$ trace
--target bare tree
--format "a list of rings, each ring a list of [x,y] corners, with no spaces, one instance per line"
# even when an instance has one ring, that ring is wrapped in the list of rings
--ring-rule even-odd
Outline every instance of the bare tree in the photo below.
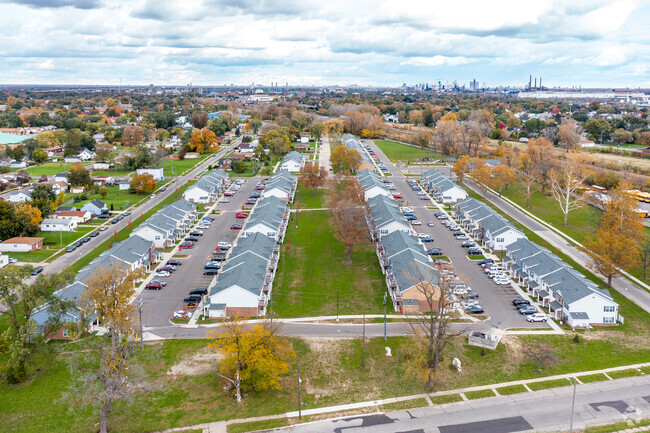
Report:
[[[545,344],[540,342],[536,342],[526,348],[526,355],[529,361],[533,363],[536,367],[538,373],[541,373],[543,367],[552,366],[557,362],[557,357],[552,346],[548,344]]]
[[[344,245],[346,253],[347,261],[351,262],[351,254],[356,248],[358,244],[368,237],[368,232],[365,219],[365,211],[363,199],[363,193],[357,180],[353,178],[346,181],[347,185],[342,189],[337,191],[331,196],[330,215],[331,215],[330,222],[334,230],[335,237]]]
[[[447,121],[439,121],[434,132],[433,137],[434,144],[441,152],[443,156],[446,155],[454,154],[458,155],[460,139],[459,134],[459,125],[457,121],[451,120]]]
[[[408,369],[424,381],[429,392],[434,388],[436,373],[440,365],[443,352],[452,339],[462,334],[465,330],[451,331],[452,317],[449,313],[451,286],[452,280],[449,276],[438,274],[436,270],[435,275],[427,279],[419,272],[415,272],[420,281],[415,282],[419,298],[424,304],[424,310],[419,313],[416,318],[409,320],[410,328],[417,352]]]
[[[568,149],[572,149],[576,147],[580,140],[580,132],[577,125],[577,122],[573,121],[571,122],[566,122],[561,125],[558,130],[558,135],[559,143]]]
[[[581,207],[583,203],[577,195],[577,191],[588,175],[582,166],[579,157],[572,156],[560,167],[554,167],[549,171],[548,176],[551,189],[553,196],[560,206],[561,211],[564,215],[564,227],[568,222],[568,216],[571,211]]]
[[[305,164],[301,170],[301,175],[298,181],[303,185],[307,187],[312,188],[313,192],[313,196],[316,197],[317,189],[324,184],[328,176],[328,171],[324,166],[319,168],[318,164]]]

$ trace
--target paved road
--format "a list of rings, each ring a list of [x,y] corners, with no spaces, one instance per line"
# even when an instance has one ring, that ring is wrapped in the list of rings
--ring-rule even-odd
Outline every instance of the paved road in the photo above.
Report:
[[[397,192],[404,197],[404,204],[412,205],[415,214],[422,225],[413,226],[417,232],[426,233],[432,236],[435,242],[427,244],[427,248],[436,246],[441,248],[444,254],[452,260],[456,274],[479,294],[481,306],[490,317],[479,329],[486,329],[493,326],[501,329],[510,328],[550,328],[545,323],[528,323],[511,303],[512,299],[519,296],[515,289],[509,285],[498,285],[491,280],[475,262],[468,259],[466,248],[461,247],[462,241],[457,240],[449,229],[433,216],[434,211],[425,207],[432,204],[429,200],[421,200],[415,191],[411,189],[405,181],[406,177],[398,169],[379,149],[372,141],[364,139],[364,143],[368,143],[392,175],[389,178],[397,188]],[[427,221],[433,221],[435,225],[433,228],[427,226]]]
[[[453,433],[478,432],[482,433],[547,432],[567,431],[571,421],[572,386],[554,389],[437,406],[394,412],[351,417],[310,423],[282,429],[282,431],[301,433],[327,432],[344,433],[366,432]],[[581,385],[577,386],[574,416],[574,428],[584,428],[584,426],[638,420],[650,413],[650,375],[639,377]]]
[[[509,215],[515,220],[527,227],[558,249],[569,256],[585,268],[590,261],[589,255],[579,250],[565,239],[556,233],[548,229],[513,206],[500,197],[488,191],[485,198],[496,206],[501,209]],[[640,287],[623,277],[619,277],[612,280],[612,287],[620,293],[648,312],[650,312],[650,292]],[[478,186],[472,180],[465,180],[465,185],[480,193]]]
[[[130,221],[134,221],[142,215],[150,210],[166,198],[176,193],[178,199],[183,198],[176,191],[189,180],[193,179],[197,174],[208,166],[217,162],[217,159],[237,145],[238,141],[236,141],[218,152],[215,157],[208,158],[185,175],[176,177],[176,182],[169,185],[166,191],[162,192],[158,192],[155,199],[148,199],[139,206],[129,210],[132,212],[130,216],[115,224],[107,223],[108,229],[102,232],[96,237],[73,252],[65,254],[48,264],[44,265],[46,273],[56,273],[62,271],[65,267],[70,266],[94,249],[97,245],[102,243],[112,237],[115,232],[127,227]]]
[[[229,203],[219,203],[215,209],[223,211],[221,215],[212,214],[215,219],[209,229],[201,229],[204,233],[192,249],[183,250],[180,254],[189,256],[181,259],[183,263],[170,277],[162,278],[168,285],[159,291],[143,290],[139,297],[143,302],[143,323],[146,328],[160,326],[169,326],[169,319],[175,311],[182,309],[185,305],[182,300],[194,288],[209,286],[214,277],[203,275],[205,263],[209,262],[218,242],[223,241],[233,243],[241,231],[229,229],[232,223],[242,223],[246,220],[236,218],[235,213],[247,199],[260,178],[256,177],[247,180],[233,197],[229,197]]]

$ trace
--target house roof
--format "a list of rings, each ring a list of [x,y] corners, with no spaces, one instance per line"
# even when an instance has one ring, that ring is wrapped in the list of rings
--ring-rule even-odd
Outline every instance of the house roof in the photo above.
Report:
[[[71,218],[64,218],[56,219],[50,218],[46,218],[42,220],[41,225],[49,225],[47,224],[54,225],[66,225],[66,226],[73,222],[75,222],[75,220]]]
[[[45,239],[42,237],[14,237],[3,241],[2,242],[2,243],[9,244],[27,244],[32,245],[41,241]]]
[[[93,200],[88,203],[90,203],[97,207],[97,208],[102,209],[105,207],[107,207],[106,203],[103,202],[97,199],[93,199]]]
[[[286,163],[290,161],[296,162],[296,163],[300,164],[303,162],[304,158],[302,154],[300,153],[295,151],[291,151],[284,156],[283,162]]]
[[[75,217],[82,217],[86,216],[89,212],[90,211],[55,211],[53,214],[60,216]]]
[[[341,143],[347,147],[351,149],[356,149],[359,153],[361,157],[362,161],[364,161],[374,166],[374,164],[372,160],[356,136],[349,134],[345,134],[342,138]]]
[[[27,136],[23,136],[1,132],[0,130],[0,145],[4,145],[21,143],[26,140],[31,138],[33,137]]]

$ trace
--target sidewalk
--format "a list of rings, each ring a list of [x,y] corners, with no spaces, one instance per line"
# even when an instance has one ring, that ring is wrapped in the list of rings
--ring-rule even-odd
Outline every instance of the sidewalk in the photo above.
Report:
[[[582,376],[597,374],[604,374],[609,380],[613,380],[606,373],[611,372],[632,369],[637,369],[650,366],[650,363],[644,363],[597,370],[551,376],[493,384],[450,390],[383,399],[302,410],[301,416],[317,415],[341,412],[372,407],[376,407],[379,412],[382,405],[419,399],[426,399],[430,406],[434,406],[431,397],[459,394],[463,401],[468,401],[464,393],[475,391],[492,390],[495,398],[499,396],[497,389],[515,385],[522,385],[526,390],[523,394],[548,391],[545,389],[533,392],[527,385],[532,383],[566,379],[568,385],[573,384],[572,380],[577,382],[578,386],[583,384],[578,379]],[[203,430],[203,433],[227,433],[227,425],[274,419],[295,418],[299,415],[297,411],[281,414],[242,419],[236,419],[163,430],[155,433],[167,433],[190,430]],[[641,387],[648,383],[647,375],[623,378],[627,380],[639,380]],[[447,403],[450,405],[455,403]]]

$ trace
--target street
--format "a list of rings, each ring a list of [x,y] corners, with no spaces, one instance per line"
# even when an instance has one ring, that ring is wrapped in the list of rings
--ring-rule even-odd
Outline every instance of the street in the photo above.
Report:
[[[287,432],[351,433],[365,431],[371,432],[448,433],[478,432],[483,433],[546,432],[568,431],[570,425],[573,387],[566,386],[541,391],[504,396],[387,413],[364,415],[308,423],[282,429]],[[578,385],[576,389],[575,408],[573,418],[573,427],[581,430],[585,426],[628,421],[631,428],[636,421],[646,418],[650,408],[650,377],[646,376]]]

